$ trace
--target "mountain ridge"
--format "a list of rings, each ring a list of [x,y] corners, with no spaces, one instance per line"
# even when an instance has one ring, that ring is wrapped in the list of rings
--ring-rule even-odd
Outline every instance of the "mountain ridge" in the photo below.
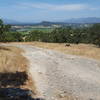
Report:
[[[79,24],[79,23],[84,24],[86,23],[91,24],[100,23],[100,18],[94,17],[88,17],[84,18],[73,18],[62,21],[55,21],[57,22],[53,21],[44,21],[35,23],[33,22],[22,22],[14,20],[8,19],[3,19],[4,23],[7,24],[38,24],[42,25],[49,24],[67,24],[72,23],[76,24],[74,23]]]

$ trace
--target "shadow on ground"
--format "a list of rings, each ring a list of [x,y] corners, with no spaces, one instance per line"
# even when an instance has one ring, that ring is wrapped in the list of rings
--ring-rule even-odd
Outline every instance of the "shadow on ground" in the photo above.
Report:
[[[25,83],[28,79],[28,76],[26,72],[18,72],[14,73],[0,73],[0,100],[42,100],[44,99],[36,98],[35,99],[31,97],[33,93],[32,92],[31,90],[25,89],[21,89],[20,87],[21,85],[25,85]]]
[[[31,97],[32,92],[29,90],[22,89],[18,88],[0,88],[0,100],[36,100]]]
[[[21,85],[24,85],[25,83],[28,79],[28,74],[27,76],[26,72],[18,72],[14,73],[0,73],[0,87],[4,87],[11,86],[9,87],[14,86],[16,86],[17,87]]]

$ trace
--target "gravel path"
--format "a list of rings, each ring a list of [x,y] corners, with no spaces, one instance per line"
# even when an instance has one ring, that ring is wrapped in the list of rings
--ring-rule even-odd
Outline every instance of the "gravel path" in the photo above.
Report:
[[[68,100],[66,99],[60,99],[57,97],[61,97],[62,98],[69,94],[71,94],[81,100],[100,100],[100,62],[91,59],[74,56],[70,55],[66,55],[61,53],[49,50],[39,48],[31,46],[32,45],[15,45],[25,50],[24,56],[30,61],[29,70],[33,78],[33,79],[36,83],[37,90],[40,92],[41,96],[42,96],[47,100]]]

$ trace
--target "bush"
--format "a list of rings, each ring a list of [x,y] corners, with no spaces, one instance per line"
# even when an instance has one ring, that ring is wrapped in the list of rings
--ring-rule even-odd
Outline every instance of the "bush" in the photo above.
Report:
[[[22,35],[20,33],[16,32],[11,32],[10,30],[11,26],[9,25],[5,25],[1,19],[0,22],[0,42],[17,42],[22,41]]]
[[[89,32],[90,42],[99,46],[100,48],[100,24],[96,24],[92,26],[89,30]]]
[[[5,37],[4,42],[20,42],[24,39],[22,39],[22,35],[20,33],[16,32],[7,32],[6,34],[5,32]]]

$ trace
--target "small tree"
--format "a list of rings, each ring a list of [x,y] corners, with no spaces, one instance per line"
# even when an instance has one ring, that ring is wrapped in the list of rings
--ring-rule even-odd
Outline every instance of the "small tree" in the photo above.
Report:
[[[98,45],[100,48],[100,24],[95,24],[90,28],[89,33],[89,35],[91,39],[91,42],[94,44]]]
[[[11,27],[10,25],[5,25],[1,19],[0,20],[0,42],[5,42],[6,34],[7,31],[8,33]]]

